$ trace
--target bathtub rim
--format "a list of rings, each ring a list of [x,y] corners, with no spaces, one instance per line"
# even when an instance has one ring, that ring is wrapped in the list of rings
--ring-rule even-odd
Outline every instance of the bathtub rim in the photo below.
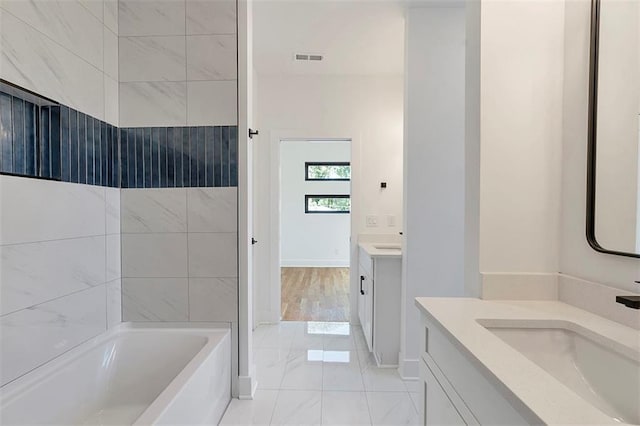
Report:
[[[46,380],[71,363],[104,342],[116,338],[120,335],[153,331],[160,332],[169,331],[186,333],[200,336],[206,339],[205,343],[159,394],[133,423],[138,425],[138,420],[148,413],[152,406],[159,407],[156,403],[163,395],[167,396],[167,389],[172,388],[174,397],[179,389],[174,383],[181,377],[184,386],[186,374],[188,368],[192,375],[197,368],[210,355],[214,352],[213,348],[226,338],[231,339],[231,324],[223,322],[206,322],[192,323],[168,322],[164,323],[146,322],[123,322],[63,353],[17,378],[0,387],[0,411],[14,400],[30,390],[40,382]],[[154,418],[159,417],[165,410],[161,410]],[[170,399],[166,401],[168,405]]]

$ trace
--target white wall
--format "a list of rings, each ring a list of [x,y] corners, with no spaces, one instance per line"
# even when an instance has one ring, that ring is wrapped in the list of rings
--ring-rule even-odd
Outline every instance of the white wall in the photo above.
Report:
[[[638,291],[637,285],[632,282],[640,277],[640,260],[598,253],[589,246],[585,238],[586,198],[587,126],[588,115],[589,41],[589,21],[590,7],[589,2],[567,1],[565,7],[564,49],[565,53],[564,64],[563,142],[562,199],[561,209],[562,230],[560,236],[559,271],[592,281],[604,283],[627,291]]]
[[[0,5],[0,77],[11,82],[114,125],[118,125],[118,0],[79,1],[75,0],[38,0],[34,1],[12,0],[1,0]]]
[[[123,189],[121,195],[122,249],[122,291],[123,321],[158,321],[191,322],[206,321],[237,322],[237,187],[215,188]]]
[[[118,189],[17,177],[0,176],[0,332],[0,386],[20,376],[121,322],[120,293],[120,250],[119,193]]]
[[[332,267],[337,266],[348,267],[350,259],[350,214],[305,214],[305,195],[340,194],[350,195],[350,181],[305,181],[305,162],[350,162],[350,142],[338,141],[325,142],[315,141],[282,141],[281,146],[281,209],[281,267]]]
[[[400,375],[416,378],[418,371],[420,314],[413,304],[416,296],[463,296],[465,292],[465,181],[465,8],[461,5],[454,7],[418,7],[407,9],[405,43],[406,75],[405,79],[404,200],[405,231],[404,236],[402,290],[403,294]]]
[[[197,1],[120,0],[119,7],[120,118],[122,127],[166,126],[237,125],[237,53],[236,30],[236,0]]]
[[[480,269],[482,273],[505,272],[557,272],[559,251],[560,176],[562,148],[562,130],[564,1],[482,1],[481,12],[481,153],[480,224]]]
[[[256,126],[260,129],[260,137],[254,140],[254,151],[255,234],[258,241],[267,242],[280,237],[272,234],[270,169],[272,157],[272,141],[281,138],[293,138],[326,137],[351,139],[352,187],[352,251],[359,233],[396,234],[402,230],[402,161],[403,81],[401,76],[380,77],[362,76],[258,76],[258,114]],[[270,267],[275,258],[270,244],[260,243],[253,248],[256,259],[256,322],[279,321],[279,297],[275,294],[279,285],[279,278],[270,276]],[[379,215],[378,228],[366,228],[366,215]],[[395,216],[395,226],[386,226],[386,214]],[[387,190],[380,190],[380,181],[388,182]]]

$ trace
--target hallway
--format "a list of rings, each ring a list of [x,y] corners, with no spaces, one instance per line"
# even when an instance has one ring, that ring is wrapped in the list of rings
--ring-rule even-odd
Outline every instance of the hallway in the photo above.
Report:
[[[335,321],[346,322],[350,321],[349,280],[349,268],[282,267],[281,272],[281,316],[283,321]]]
[[[360,327],[338,322],[281,322],[280,324],[259,326],[254,332],[254,355],[258,385],[254,400],[232,400],[220,425],[278,425],[282,424],[365,425],[418,425],[419,381],[403,381],[395,369],[379,369],[368,350]]]

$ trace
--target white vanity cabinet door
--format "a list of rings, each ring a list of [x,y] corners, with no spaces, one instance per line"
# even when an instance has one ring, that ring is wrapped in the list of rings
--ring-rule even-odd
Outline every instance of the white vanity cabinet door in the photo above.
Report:
[[[361,264],[359,269],[358,308],[358,315],[369,351],[373,351],[373,281],[369,273]]]
[[[420,412],[422,417],[422,423],[425,425],[443,426],[458,425],[467,425],[449,398],[440,384],[430,370],[424,361],[421,361],[420,371],[422,387],[421,391],[422,405]]]

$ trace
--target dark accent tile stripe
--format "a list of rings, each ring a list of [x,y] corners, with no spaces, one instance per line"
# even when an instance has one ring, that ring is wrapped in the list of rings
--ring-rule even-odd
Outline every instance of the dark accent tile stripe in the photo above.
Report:
[[[70,182],[104,186],[128,188],[204,187],[237,186],[238,150],[237,126],[222,126],[119,128],[63,105],[40,106],[0,91],[0,172],[55,179]]]

